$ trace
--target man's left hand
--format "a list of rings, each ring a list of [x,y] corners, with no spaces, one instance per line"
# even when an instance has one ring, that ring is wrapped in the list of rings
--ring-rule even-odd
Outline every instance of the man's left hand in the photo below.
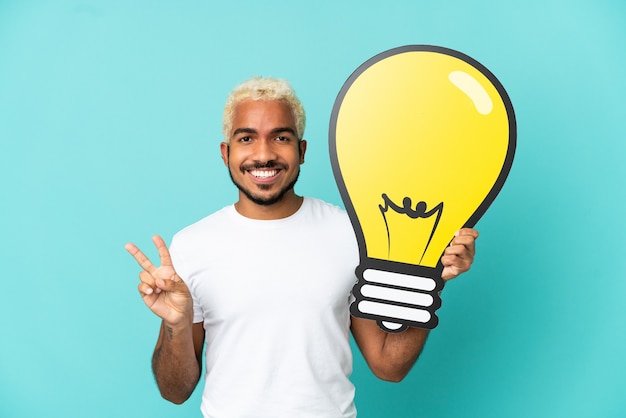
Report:
[[[442,278],[446,281],[452,279],[469,270],[474,259],[475,253],[475,241],[478,237],[478,231],[471,228],[463,228],[458,231],[448,247],[446,249],[441,259],[443,266]]]

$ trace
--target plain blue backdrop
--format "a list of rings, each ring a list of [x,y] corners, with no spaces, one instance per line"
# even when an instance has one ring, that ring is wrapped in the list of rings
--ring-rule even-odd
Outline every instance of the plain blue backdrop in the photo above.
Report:
[[[136,290],[138,268],[122,247],[132,240],[155,256],[149,237],[158,232],[168,240],[178,229],[237,199],[220,159],[221,111],[226,94],[234,84],[257,74],[290,79],[308,110],[308,155],[297,191],[341,204],[328,159],[328,125],[333,102],[346,78],[363,62],[381,51],[408,44],[435,44],[465,52],[489,68],[505,86],[515,107],[518,124],[518,149],[510,176],[497,200],[476,227],[481,231],[477,258],[471,271],[445,288],[439,326],[432,334],[419,361],[407,379],[398,385],[378,381],[356,353],[354,376],[359,417],[626,417],[626,292],[624,196],[626,61],[626,3],[620,0],[440,1],[208,1],[0,0],[0,319],[0,417],[199,417],[199,389],[183,407],[161,400],[151,375],[150,358],[160,323],[143,304]]]

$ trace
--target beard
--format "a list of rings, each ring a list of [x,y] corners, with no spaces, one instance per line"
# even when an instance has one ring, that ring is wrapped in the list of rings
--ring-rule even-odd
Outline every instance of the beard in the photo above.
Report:
[[[249,200],[258,205],[265,206],[269,206],[281,201],[287,193],[293,189],[299,177],[300,171],[298,170],[294,179],[273,195],[266,197],[256,195],[250,190],[246,188],[235,180],[229,167],[228,172],[232,182]],[[269,185],[258,185],[257,187],[261,190],[268,190],[273,186]],[[270,168],[269,165],[259,165],[254,168],[261,168],[265,167]]]

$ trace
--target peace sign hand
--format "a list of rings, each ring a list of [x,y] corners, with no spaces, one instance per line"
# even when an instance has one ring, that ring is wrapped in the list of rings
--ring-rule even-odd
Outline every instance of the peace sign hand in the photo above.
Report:
[[[161,236],[155,235],[152,239],[158,251],[161,267],[155,267],[152,263],[138,247],[131,243],[126,244],[125,248],[135,259],[144,270],[139,273],[140,282],[138,289],[146,305],[158,316],[171,325],[177,325],[186,320],[193,321],[193,303],[189,290],[174,269],[169,251]]]

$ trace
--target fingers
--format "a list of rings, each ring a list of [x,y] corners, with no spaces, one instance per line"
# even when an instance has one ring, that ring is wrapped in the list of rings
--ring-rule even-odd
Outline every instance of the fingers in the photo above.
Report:
[[[475,241],[478,237],[478,232],[470,228],[463,228],[456,233],[454,238],[444,252],[441,262],[444,267],[442,277],[446,280],[453,278],[464,272],[469,270],[474,259],[475,253]]]
[[[146,271],[153,273],[157,269],[143,252],[135,245],[131,243],[126,243],[125,248],[135,259],[140,266]],[[161,266],[173,266],[169,251],[163,239],[159,235],[155,235],[152,239],[157,249],[161,263]]]
[[[159,289],[156,289],[146,283],[142,282],[138,285],[138,289],[142,297],[142,298],[148,296],[152,295],[156,293],[161,293],[156,291]]]
[[[175,275],[170,279],[165,279],[153,276],[152,274],[146,271],[143,271],[139,273],[140,283],[138,289],[142,295],[142,297],[146,295],[158,294],[162,292],[168,292],[180,290],[181,286],[186,288],[186,285]]]
[[[164,241],[159,235],[155,235],[152,239],[158,251],[162,267],[163,266],[173,266],[170,254],[168,249]]]
[[[150,295],[156,293],[160,293],[157,284],[157,279],[150,273],[144,270],[145,271],[141,271],[139,275],[140,281],[138,288],[143,297],[145,295]]]
[[[478,232],[474,229],[468,228],[463,228],[456,233],[448,248],[454,247],[458,251],[463,251],[463,247],[469,251],[473,257],[475,253],[475,241],[479,236]]]
[[[466,235],[471,236],[475,239],[477,239],[479,235],[478,231],[472,228],[462,228],[454,235],[457,236],[462,236]]]
[[[185,291],[187,288],[184,282],[180,280],[176,280],[177,276],[176,276],[171,279],[156,279],[155,284],[156,286],[155,291],[156,293],[165,292],[177,292]]]
[[[452,263],[457,258],[472,261],[475,254],[475,241],[478,236],[478,231],[471,229],[465,228],[458,231],[448,247],[444,250],[444,257]],[[442,264],[443,262],[443,256],[442,258]]]
[[[144,270],[151,273],[157,269],[148,258],[138,247],[131,243],[126,243],[125,248],[137,262]]]
[[[159,294],[168,292],[171,293],[189,293],[185,283],[179,280],[165,279],[156,278],[156,279],[147,272],[143,271],[140,274],[140,284],[137,286],[142,298],[147,301],[146,298],[150,296],[150,300],[154,301]]]
[[[455,272],[454,276],[469,270],[474,259],[474,257],[468,253],[457,254],[449,253],[445,253],[441,260],[443,266]]]

